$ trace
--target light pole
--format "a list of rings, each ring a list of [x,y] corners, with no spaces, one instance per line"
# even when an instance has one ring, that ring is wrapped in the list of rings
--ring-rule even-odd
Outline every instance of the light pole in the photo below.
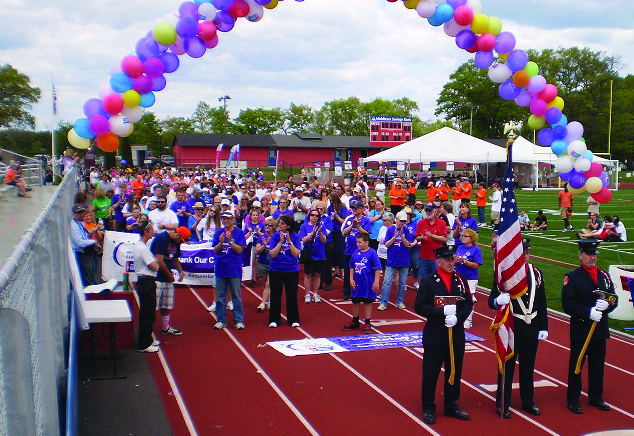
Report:
[[[473,104],[469,103],[467,103],[467,105],[470,109],[470,126],[469,135],[472,136],[472,130],[473,112]]]
[[[224,133],[227,134],[227,100],[231,99],[231,97],[227,95],[218,98],[219,103],[221,101],[223,102],[224,116]]]

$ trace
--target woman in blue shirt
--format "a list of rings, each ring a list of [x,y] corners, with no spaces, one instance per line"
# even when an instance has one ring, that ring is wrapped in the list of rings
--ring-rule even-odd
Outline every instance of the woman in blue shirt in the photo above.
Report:
[[[309,221],[301,225],[299,235],[303,246],[312,242],[311,258],[304,264],[304,271],[305,303],[311,303],[311,289],[314,293],[313,300],[317,303],[322,302],[318,293],[320,282],[320,277],[326,260],[325,247],[328,230],[324,229],[320,221],[320,214],[316,209],[312,209],[308,215]]]
[[[329,195],[330,205],[328,208],[327,213],[333,224],[332,233],[333,231],[334,258],[332,263],[337,269],[337,273],[338,277],[342,278],[344,269],[345,259],[344,255],[345,249],[345,240],[341,231],[341,226],[345,218],[349,215],[349,211],[345,206],[337,193],[334,192]]]
[[[299,272],[299,264],[298,260],[301,250],[301,242],[299,236],[293,232],[294,219],[287,215],[281,215],[278,224],[278,231],[271,238],[271,242],[269,246],[269,254],[271,258],[269,266],[269,275],[271,294],[271,303],[269,315],[269,327],[274,328],[281,324],[281,299],[283,289],[286,294],[287,322],[293,327],[299,327],[299,317],[297,299]]]
[[[288,209],[288,200],[285,198],[281,198],[279,201],[278,207],[279,208],[274,211],[273,216],[274,219],[279,220],[280,216],[285,215],[292,217],[293,217],[293,213],[292,211]]]
[[[476,290],[478,282],[478,268],[483,264],[483,259],[481,251],[477,245],[478,237],[477,233],[471,229],[464,229],[460,238],[462,243],[458,247],[455,254],[456,272],[465,276],[467,280],[472,296],[474,304],[476,303]],[[472,327],[473,310],[463,325],[465,329]]]
[[[379,245],[378,238],[379,231],[383,224],[383,218],[385,211],[385,205],[379,198],[374,198],[369,201],[369,205],[371,209],[368,216],[372,225],[372,231],[369,236],[370,240],[370,248],[372,248],[376,251]]]
[[[453,233],[456,249],[460,246],[462,242],[460,236],[465,229],[471,229],[478,234],[478,224],[475,218],[471,217],[470,205],[467,203],[461,203],[459,211],[459,215],[456,219],[453,226]]]

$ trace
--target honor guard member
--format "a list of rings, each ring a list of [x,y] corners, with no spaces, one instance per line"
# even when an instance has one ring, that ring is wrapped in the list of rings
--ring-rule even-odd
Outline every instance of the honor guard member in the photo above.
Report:
[[[579,400],[582,388],[581,370],[587,356],[588,364],[588,388],[589,404],[604,412],[612,408],[603,400],[603,384],[606,349],[606,341],[609,337],[609,327],[607,314],[616,308],[618,301],[614,290],[614,286],[608,274],[597,267],[597,248],[600,242],[595,240],[578,240],[581,266],[565,275],[562,290],[562,305],[564,310],[570,317],[570,356],[568,374],[567,407],[572,413],[579,414],[583,413]]]
[[[461,374],[465,348],[464,323],[473,308],[473,302],[466,278],[455,272],[455,264],[453,247],[442,246],[434,250],[438,264],[437,271],[422,278],[418,291],[415,306],[416,313],[427,318],[423,333],[424,356],[423,361],[422,396],[423,420],[429,424],[434,424],[436,411],[435,396],[436,387],[441,368],[445,364],[444,397],[444,415],[461,420],[470,420],[469,414],[461,410],[457,403],[460,395]]]
[[[530,238],[523,238],[522,242],[527,274],[527,292],[520,298],[511,300],[509,293],[500,293],[495,282],[488,300],[489,307],[495,310],[511,302],[514,319],[514,356],[506,362],[504,370],[504,409],[501,408],[502,396],[502,375],[498,372],[498,385],[496,399],[497,412],[505,419],[511,418],[509,409],[511,401],[513,379],[516,360],[519,360],[519,386],[522,409],[533,415],[540,416],[541,412],[534,402],[534,379],[533,375],[539,340],[547,340],[548,334],[547,304],[542,271],[529,263],[530,253]]]

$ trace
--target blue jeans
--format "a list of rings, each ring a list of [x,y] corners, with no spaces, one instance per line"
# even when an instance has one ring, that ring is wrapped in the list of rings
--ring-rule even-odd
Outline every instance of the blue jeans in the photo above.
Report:
[[[241,292],[240,288],[241,284],[241,277],[224,278],[215,276],[215,281],[217,298],[216,299],[216,314],[218,322],[226,324],[227,320],[226,311],[226,301],[227,287],[231,293],[233,304],[233,319],[234,323],[243,323],[243,309],[241,301]]]
[[[408,266],[398,267],[393,267],[387,266],[381,294],[381,304],[387,305],[389,298],[393,280],[396,271],[399,271],[399,281],[397,291],[397,296],[396,303],[404,303],[404,296],[409,267]]]
[[[435,259],[431,259],[431,260],[419,258],[419,278],[421,279],[427,275],[435,273],[437,269],[437,263]]]
[[[478,206],[478,213],[479,223],[483,224],[486,223],[485,214],[485,206]]]
[[[415,280],[419,275],[419,253],[420,251],[418,246],[416,246],[409,249],[410,267],[412,272],[412,276]]]

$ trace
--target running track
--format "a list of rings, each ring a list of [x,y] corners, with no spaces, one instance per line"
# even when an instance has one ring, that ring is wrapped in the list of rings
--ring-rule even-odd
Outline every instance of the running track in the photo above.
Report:
[[[554,313],[549,316],[549,339],[540,344],[535,371],[536,390],[535,399],[543,416],[533,417],[519,409],[519,392],[514,388],[511,420],[502,420],[495,414],[494,391],[489,390],[496,381],[496,363],[489,328],[493,313],[486,305],[487,294],[478,290],[473,332],[487,341],[468,344],[463,371],[460,406],[471,414],[471,421],[463,422],[442,416],[442,374],[439,380],[436,401],[438,407],[437,422],[433,427],[423,423],[420,401],[422,370],[422,348],[406,348],[293,357],[286,357],[266,345],[267,341],[343,336],[341,326],[349,322],[351,305],[340,300],[342,282],[336,279],[331,292],[321,292],[322,303],[303,304],[303,278],[300,274],[300,306],[301,328],[293,329],[284,324],[276,329],[268,329],[268,314],[255,311],[260,299],[260,288],[242,287],[246,331],[237,331],[232,328],[216,331],[211,328],[216,319],[204,309],[212,300],[211,289],[202,287],[177,286],[176,306],[172,313],[172,324],[185,332],[179,338],[160,335],[160,321],[155,324],[155,335],[162,340],[161,352],[147,357],[175,435],[276,434],[448,434],[463,431],[473,434],[491,434],[497,431],[513,431],[515,435],[562,434],[581,434],[634,428],[634,341],[627,337],[614,335],[608,343],[604,398],[614,409],[609,412],[602,412],[587,405],[587,397],[582,398],[583,415],[572,415],[565,406],[568,350],[568,322],[565,317]],[[375,334],[422,330],[424,320],[412,311],[416,292],[408,285],[405,302],[409,310],[399,310],[392,305],[384,312],[373,311],[373,322],[388,320],[395,323],[374,326]],[[584,389],[588,383],[584,367]]]

